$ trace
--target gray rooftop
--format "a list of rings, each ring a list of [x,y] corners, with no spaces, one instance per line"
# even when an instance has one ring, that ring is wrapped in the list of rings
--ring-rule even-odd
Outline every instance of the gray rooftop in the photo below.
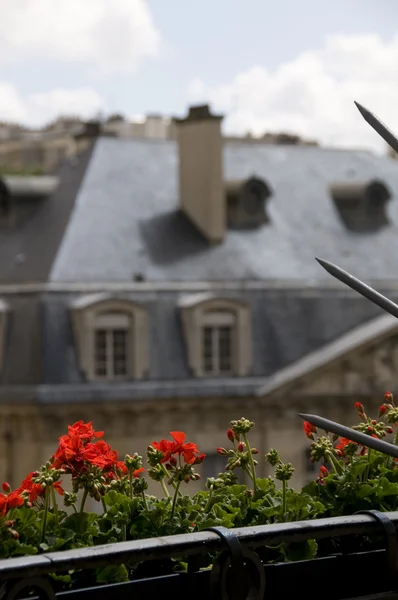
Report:
[[[256,175],[266,180],[274,192],[268,203],[269,223],[257,230],[245,231],[228,231],[224,244],[210,247],[176,209],[178,202],[177,172],[178,168],[177,148],[175,142],[100,138],[97,142],[77,197],[71,217],[50,274],[50,281],[132,281],[135,274],[141,274],[149,281],[189,281],[279,279],[324,280],[328,277],[314,260],[314,256],[321,256],[336,263],[360,277],[370,279],[395,279],[398,273],[398,162],[366,151],[339,150],[314,147],[227,143],[224,150],[224,172],[226,180]],[[387,207],[390,224],[378,232],[361,234],[346,230],[327,188],[332,182],[365,181],[375,178],[383,181],[393,196]]]

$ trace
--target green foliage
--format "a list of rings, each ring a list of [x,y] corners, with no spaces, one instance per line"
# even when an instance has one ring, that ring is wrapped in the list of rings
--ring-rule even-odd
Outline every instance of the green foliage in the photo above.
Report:
[[[122,467],[106,444],[95,446],[94,441],[80,447],[93,462],[87,462],[80,480],[72,474],[73,494],[64,494],[64,506],[73,508],[74,512],[69,514],[56,505],[54,486],[60,485],[59,477],[65,473],[65,466],[57,467],[50,461],[26,480],[24,487],[12,492],[7,484],[3,485],[4,494],[0,494],[0,558],[28,555],[200,531],[212,526],[231,528],[263,525],[353,514],[360,510],[396,511],[398,502],[398,468],[394,460],[376,451],[370,451],[347,440],[337,440],[326,434],[319,434],[313,426],[305,423],[304,430],[311,443],[311,454],[316,461],[323,458],[328,467],[321,467],[318,477],[298,492],[289,483],[294,470],[292,464],[283,462],[278,451],[272,449],[263,457],[273,471],[272,477],[260,478],[256,473],[258,451],[250,446],[248,434],[255,424],[243,418],[232,422],[227,436],[233,447],[229,449],[219,448],[219,453],[228,457],[226,471],[207,481],[205,488],[192,495],[182,494],[184,484],[199,477],[193,467],[205,459],[194,444],[185,443],[185,433],[173,432],[173,441],[163,440],[148,448],[149,474],[164,492],[163,498],[146,494],[146,481],[140,478],[142,459],[139,455],[127,455]],[[72,572],[53,576],[57,589],[66,590],[78,585],[90,585],[123,582],[145,572],[145,565],[107,565],[89,573]],[[315,540],[263,548],[262,558],[269,562],[307,560],[315,559],[320,551]],[[356,403],[361,422],[357,429],[380,438],[392,432],[392,428],[379,419],[384,414],[389,424],[397,425],[398,413],[389,394],[389,404],[381,407],[378,420],[368,418],[362,405]],[[160,565],[170,573],[186,569],[185,557]],[[103,434],[92,433],[91,424],[78,424],[72,426],[75,438],[84,430],[91,440]],[[84,504],[88,495],[99,500],[99,513],[84,512]],[[247,485],[238,484],[235,469],[241,469],[251,482]],[[214,556],[203,554],[198,565],[205,569],[213,562]],[[98,466],[107,463],[121,471],[108,477],[106,468]],[[84,490],[79,509],[76,504],[80,490]],[[22,494],[18,502],[12,496]],[[34,506],[26,501],[29,496]]]

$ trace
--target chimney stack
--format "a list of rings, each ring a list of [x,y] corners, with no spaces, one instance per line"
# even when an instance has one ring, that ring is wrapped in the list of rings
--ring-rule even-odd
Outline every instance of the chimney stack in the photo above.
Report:
[[[188,115],[185,119],[175,119],[179,156],[179,207],[211,244],[216,244],[222,242],[226,229],[226,204],[223,177],[223,143],[221,131],[221,122],[223,117],[212,115],[208,105],[190,107]]]

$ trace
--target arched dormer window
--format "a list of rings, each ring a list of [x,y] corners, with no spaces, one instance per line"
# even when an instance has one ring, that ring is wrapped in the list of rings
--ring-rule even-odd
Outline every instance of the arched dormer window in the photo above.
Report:
[[[210,294],[186,295],[180,298],[179,305],[181,312],[185,339],[188,355],[189,364],[194,374],[200,377],[212,377],[247,376],[250,370],[252,357],[251,340],[251,319],[249,307],[244,303],[237,300],[218,298]]]
[[[127,300],[115,299],[101,295],[85,296],[75,301],[72,306],[72,314],[74,333],[77,345],[80,367],[89,380],[108,380],[115,381],[119,380],[140,379],[145,377],[149,369],[148,356],[147,310],[143,305]]]

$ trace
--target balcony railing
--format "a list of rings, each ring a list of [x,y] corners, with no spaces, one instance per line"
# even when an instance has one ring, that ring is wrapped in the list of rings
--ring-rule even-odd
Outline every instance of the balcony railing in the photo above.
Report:
[[[0,600],[12,600],[16,598],[70,598],[74,600],[129,599],[188,598],[192,600],[208,598],[239,600],[252,600],[308,597],[327,599],[371,598],[398,598],[398,553],[397,538],[398,512],[388,513],[370,512],[353,516],[260,526],[230,530],[217,528],[196,533],[132,541],[75,550],[0,560]],[[121,564],[127,565],[133,576],[130,582],[87,587],[57,592],[57,583],[50,574],[62,575],[73,570],[82,574],[96,568]],[[267,563],[265,558],[267,549],[284,544],[297,544],[306,540],[317,540],[321,556],[313,560],[273,564]],[[211,569],[199,570],[196,561],[206,553],[214,557]],[[174,572],[172,559],[186,560],[188,570],[178,573]],[[363,539],[371,540],[372,548],[361,552]],[[325,552],[325,547],[334,547],[334,551]],[[32,589],[35,596],[28,595]]]

